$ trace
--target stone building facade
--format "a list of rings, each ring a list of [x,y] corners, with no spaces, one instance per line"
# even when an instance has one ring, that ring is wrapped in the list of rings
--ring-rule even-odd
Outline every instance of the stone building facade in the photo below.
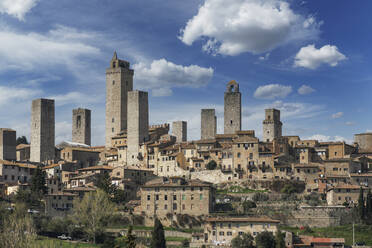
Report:
[[[141,144],[148,140],[149,132],[149,123],[148,100],[148,93],[143,91],[129,91],[128,94],[128,125],[127,134],[128,140],[127,145],[128,149],[127,154],[127,165],[134,165],[139,164],[143,160],[144,156],[140,151],[140,144]]]
[[[0,160],[16,160],[16,131],[11,129],[1,128],[0,129]]]
[[[206,219],[206,223],[204,226],[204,233],[205,243],[215,246],[222,246],[226,245],[227,246],[231,245],[232,239],[244,233],[250,233],[254,238],[260,233],[266,231],[270,232],[274,234],[278,231],[278,226],[280,222],[266,217],[224,217],[211,217]]]
[[[241,94],[239,91],[239,85],[236,81],[232,80],[227,84],[227,88],[225,93],[224,94],[224,133],[227,134],[233,134],[237,131],[241,131]]]
[[[91,110],[87,109],[78,108],[73,110],[72,125],[72,142],[80,143],[82,144],[91,145]]]
[[[106,147],[111,147],[111,138],[122,131],[127,129],[127,108],[128,98],[127,93],[133,90],[133,79],[134,71],[130,67],[130,63],[126,61],[118,59],[116,51],[110,63],[110,67],[106,69]]]
[[[207,139],[212,139],[215,137],[217,130],[217,119],[215,113],[215,109],[202,109],[201,112],[201,138],[202,140]]]
[[[150,217],[155,215],[160,218],[164,218],[168,216],[175,216],[179,214],[186,214],[192,216],[196,216],[209,215],[213,209],[215,200],[215,191],[211,183],[202,182],[198,180],[192,180],[186,181],[185,179],[178,177],[172,177],[168,179],[164,178],[160,178],[150,181],[141,187],[141,202],[140,211]]]
[[[37,99],[32,101],[31,118],[31,139],[30,160],[34,162],[45,162],[49,161],[54,160],[55,156],[55,105],[54,100],[50,99]]]
[[[274,140],[274,138],[277,138],[282,136],[282,123],[280,120],[280,111],[276,109],[265,109],[265,119],[263,122],[263,140],[266,142],[270,142]]]
[[[186,142],[187,140],[187,122],[185,121],[176,121],[172,123],[172,135],[176,137],[176,142],[178,143],[182,142]]]

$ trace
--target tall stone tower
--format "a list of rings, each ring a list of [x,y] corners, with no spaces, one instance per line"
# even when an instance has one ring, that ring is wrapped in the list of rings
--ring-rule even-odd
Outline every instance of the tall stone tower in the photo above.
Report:
[[[90,146],[91,144],[91,110],[87,109],[80,108],[76,109],[73,109],[72,124],[72,141],[78,143],[85,144]]]
[[[172,123],[172,135],[176,137],[176,141],[177,143],[182,142],[186,142],[187,140],[187,122],[185,121],[176,121]]]
[[[16,131],[11,129],[4,128],[0,128],[0,160],[16,160]]]
[[[269,142],[273,141],[274,138],[277,138],[282,136],[282,123],[280,120],[280,110],[274,109],[265,109],[265,119],[263,122],[263,136],[264,142]]]
[[[202,140],[207,139],[214,139],[216,134],[217,126],[217,120],[215,114],[215,109],[202,109],[201,112],[201,138]]]
[[[140,164],[143,159],[144,154],[141,154],[140,149],[140,144],[148,140],[149,133],[148,131],[149,123],[148,100],[148,93],[143,91],[136,91],[138,90],[128,92],[128,119],[127,140],[127,144],[128,148],[127,153],[127,165],[136,165]]]
[[[110,63],[110,67],[106,69],[106,147],[111,147],[111,138],[123,130],[127,129],[127,104],[128,100],[127,95],[128,91],[133,91],[133,79],[134,71],[130,67],[130,63],[126,61],[117,59],[116,51]]]
[[[31,151],[30,160],[34,162],[46,162],[55,158],[55,107],[54,100],[48,99],[37,99],[32,101],[31,120]]]
[[[233,134],[237,131],[241,131],[241,94],[239,91],[239,85],[236,81],[232,80],[227,84],[227,88],[225,93],[224,96],[224,133],[227,134]]]

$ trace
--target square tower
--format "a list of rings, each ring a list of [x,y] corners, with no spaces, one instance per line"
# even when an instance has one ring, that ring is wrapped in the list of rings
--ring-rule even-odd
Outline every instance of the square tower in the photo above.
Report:
[[[31,120],[31,151],[30,160],[33,162],[46,162],[50,160],[54,160],[55,156],[55,105],[54,100],[48,99],[37,99],[32,101]]]
[[[142,144],[148,140],[149,134],[148,130],[149,124],[148,99],[148,93],[143,91],[129,91],[128,94],[128,118],[127,141],[127,145],[128,149],[127,154],[127,165],[136,165],[140,164],[143,159],[144,154],[140,153],[140,144]]]
[[[91,145],[91,110],[87,109],[79,108],[77,109],[73,109],[72,124],[72,142],[80,143],[82,144]]]
[[[172,135],[176,137],[176,141],[177,143],[182,142],[186,142],[187,140],[187,122],[185,121],[176,121],[172,123]]]
[[[207,139],[214,139],[216,134],[217,126],[217,119],[215,115],[215,109],[202,109],[201,112],[201,138],[202,140]]]
[[[116,51],[110,63],[110,67],[106,69],[106,147],[111,147],[111,138],[122,131],[127,129],[127,106],[128,101],[127,96],[128,91],[133,91],[133,79],[134,71],[130,67],[130,63],[126,61],[117,59]]]
[[[0,128],[0,160],[16,160],[16,131],[11,129],[4,128]]]
[[[263,122],[263,136],[264,142],[269,142],[273,141],[274,138],[277,138],[282,136],[282,123],[280,120],[280,110],[274,109],[265,109],[265,119]]]
[[[224,94],[224,133],[227,134],[233,134],[237,131],[241,131],[241,94],[239,91],[239,85],[236,81],[232,80],[227,84],[227,88],[225,93]]]

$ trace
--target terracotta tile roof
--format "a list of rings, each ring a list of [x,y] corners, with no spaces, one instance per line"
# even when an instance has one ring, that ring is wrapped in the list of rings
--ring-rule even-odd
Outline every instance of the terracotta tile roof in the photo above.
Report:
[[[216,140],[214,139],[206,139],[202,140],[198,140],[194,142],[197,144],[212,144],[216,143]]]
[[[18,150],[30,147],[30,144],[20,144],[16,146],[16,150]]]
[[[360,173],[362,174],[355,173],[351,173],[350,176],[353,177],[372,177],[372,173]]]
[[[48,194],[46,195],[48,196],[77,196],[77,194],[75,194],[67,192],[56,192],[58,193]]]
[[[280,221],[279,220],[275,220],[264,216],[260,217],[210,217],[205,220],[208,222],[249,222],[270,223],[280,223]]]
[[[361,186],[348,184],[339,184],[337,185],[330,189],[330,190],[335,189],[360,189]]]
[[[45,169],[43,170],[48,169],[49,169],[60,166],[60,164],[52,164],[47,166],[46,166],[41,169]]]
[[[318,237],[314,237],[311,239],[311,243],[345,243],[345,239],[343,238],[324,238]]]
[[[19,167],[24,168],[36,169],[38,167],[32,164],[24,163],[20,163],[4,160],[0,160],[0,164],[10,166],[15,166]]]
[[[157,178],[148,182],[144,185],[142,186],[143,188],[162,187],[209,187],[213,185],[211,183],[203,182],[199,180],[191,180],[187,181],[183,184],[178,183],[174,183],[170,181],[163,182],[162,178]],[[180,179],[184,179],[180,177],[171,177],[174,179],[178,178]]]
[[[87,187],[72,187],[74,188],[64,189],[64,191],[71,192],[79,191],[83,192],[87,192],[96,191],[96,189],[95,188]]]

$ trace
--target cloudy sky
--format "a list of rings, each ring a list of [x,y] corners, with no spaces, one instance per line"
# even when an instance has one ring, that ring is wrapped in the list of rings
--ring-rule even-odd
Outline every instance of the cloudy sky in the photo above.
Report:
[[[352,141],[353,134],[372,130],[372,105],[370,95],[372,91],[371,50],[370,45],[372,41],[370,11],[372,2],[366,1],[351,4],[349,0],[314,0],[309,1],[277,0],[102,0],[0,0],[0,126],[15,128],[18,135],[29,135],[31,100],[40,97],[56,99],[56,142],[71,140],[71,117],[73,108],[86,107],[92,110],[93,145],[104,145],[105,93],[105,71],[115,50],[120,58],[129,61],[135,72],[134,88],[149,91],[150,115],[151,125],[178,120],[188,120],[188,139],[200,138],[200,108],[216,108],[218,119],[218,132],[223,132],[223,95],[226,83],[234,79],[240,84],[243,108],[243,129],[255,129],[258,137],[262,134],[262,122],[265,108],[274,107],[282,110],[283,131],[285,135],[299,135],[303,138],[318,138],[322,140],[341,140]]]

